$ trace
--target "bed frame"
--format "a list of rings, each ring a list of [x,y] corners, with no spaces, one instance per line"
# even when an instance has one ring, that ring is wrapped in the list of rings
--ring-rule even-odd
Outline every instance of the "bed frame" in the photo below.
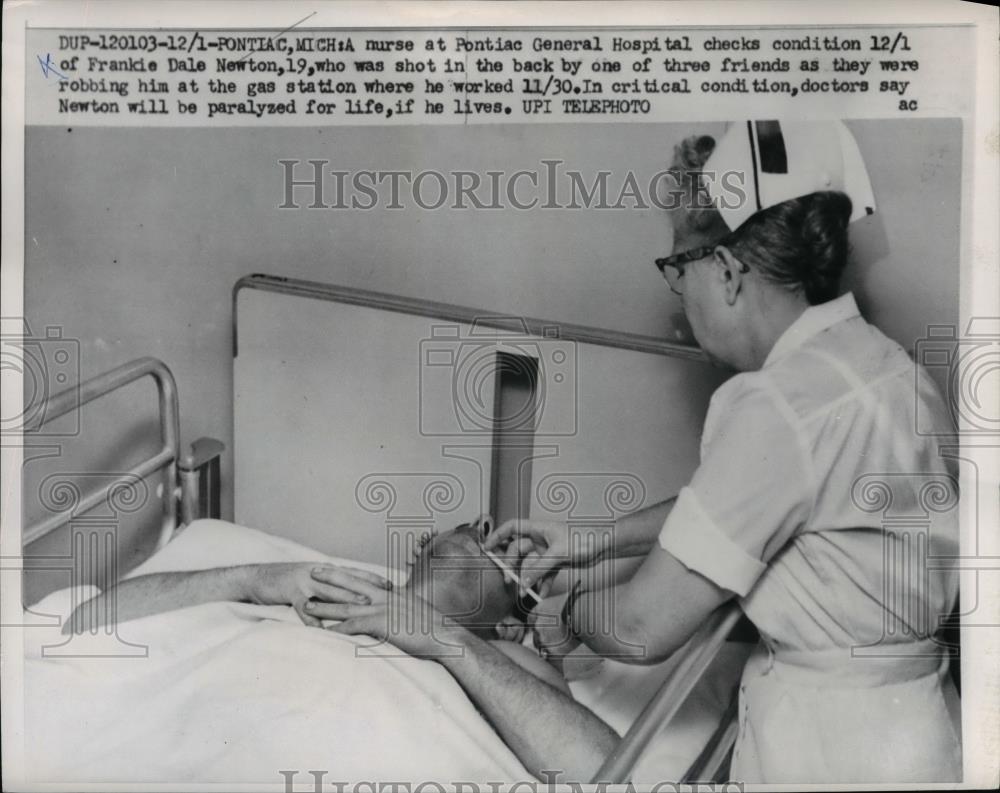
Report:
[[[679,652],[682,656],[679,663],[629,729],[620,743],[602,765],[591,781],[596,784],[603,782],[615,784],[627,782],[646,749],[658,731],[673,718],[743,616],[742,610],[733,603],[718,608]],[[737,734],[738,686],[732,693],[729,704],[718,727],[680,781],[685,783],[726,781],[721,776],[728,770],[727,762]]]
[[[220,441],[204,437],[195,442],[187,454],[180,455],[178,398],[175,380],[167,365],[150,357],[137,359],[50,397],[43,410],[35,412],[41,418],[25,428],[25,433],[37,432],[40,427],[92,401],[147,376],[153,378],[158,388],[161,449],[110,483],[83,495],[74,506],[23,528],[22,543],[26,546],[71,522],[74,516],[93,508],[112,497],[118,488],[131,487],[137,478],[143,479],[162,471],[174,486],[165,492],[157,550],[169,542],[178,527],[202,517],[219,518],[220,455],[224,447]],[[736,605],[728,605],[717,610],[679,652],[683,657],[595,775],[593,782],[627,783],[639,760],[658,731],[674,716],[731,633],[743,613]],[[680,781],[687,782],[722,781],[736,734],[736,691],[718,728]],[[691,357],[691,349],[677,350],[678,356]],[[669,354],[673,345],[665,345],[657,350]]]
[[[33,417],[22,430],[26,436],[36,433],[46,424],[72,412],[93,401],[145,377],[150,377],[157,383],[161,448],[157,452],[106,484],[83,495],[61,512],[56,512],[23,528],[21,544],[25,547],[69,523],[77,516],[113,499],[120,490],[134,487],[134,483],[163,471],[171,486],[164,488],[157,550],[165,545],[179,527],[200,517],[220,517],[220,459],[224,445],[211,437],[198,439],[186,454],[181,455],[177,387],[172,373],[164,363],[150,356],[137,359],[55,394],[47,400],[42,410],[32,411]]]

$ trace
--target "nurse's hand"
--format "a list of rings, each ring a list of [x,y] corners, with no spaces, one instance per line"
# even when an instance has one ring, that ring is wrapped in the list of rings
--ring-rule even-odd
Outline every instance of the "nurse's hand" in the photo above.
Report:
[[[499,548],[506,548],[505,555],[509,563],[517,569],[525,587],[548,576],[564,566],[586,566],[598,561],[606,549],[598,543],[585,541],[585,537],[580,537],[578,543],[571,540],[572,528],[564,523],[512,519],[503,524],[486,538],[484,545],[488,550],[494,551]]]

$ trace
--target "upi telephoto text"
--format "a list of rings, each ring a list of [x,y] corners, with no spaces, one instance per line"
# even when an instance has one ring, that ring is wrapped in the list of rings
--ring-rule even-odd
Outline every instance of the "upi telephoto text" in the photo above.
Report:
[[[87,123],[115,118],[116,123],[168,124],[195,121],[228,124],[267,118],[283,123],[451,123],[621,119],[622,115],[649,121],[676,120],[700,101],[772,99],[789,100],[788,111],[821,109],[831,96],[852,95],[875,115],[908,114],[935,107],[949,87],[943,52],[960,50],[942,46],[941,35],[961,38],[962,33],[936,31],[934,42],[919,28],[874,27],[862,34],[855,29],[815,28],[795,36],[779,30],[685,31],[496,31],[480,34],[442,30],[273,32],[239,36],[213,31],[134,31],[81,33],[55,30],[31,31],[28,81],[56,89],[29,93],[31,123]]]

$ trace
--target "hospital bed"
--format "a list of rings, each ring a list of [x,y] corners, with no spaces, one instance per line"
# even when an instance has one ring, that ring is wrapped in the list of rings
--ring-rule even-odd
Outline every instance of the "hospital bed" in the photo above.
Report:
[[[329,633],[302,631],[289,609],[241,604],[215,604],[128,623],[72,639],[59,635],[54,623],[28,631],[25,699],[28,741],[44,733],[35,755],[53,781],[280,782],[279,771],[299,768],[306,783],[308,768],[321,768],[325,751],[338,757],[330,778],[399,778],[519,780],[529,777],[441,667],[430,662],[398,658],[389,650]],[[42,414],[46,422],[143,377],[157,382],[161,448],[118,479],[78,498],[71,507],[23,528],[26,546],[107,501],[139,479],[165,476],[156,552],[129,575],[257,562],[334,561],[386,572],[385,560],[362,551],[364,536],[347,537],[344,555],[300,542],[263,515],[263,531],[243,525],[238,488],[236,524],[218,520],[221,443],[203,438],[186,455],[180,451],[177,389],[167,365],[150,358],[136,360],[52,398]],[[610,782],[704,781],[722,779],[735,734],[735,686],[748,649],[726,640],[741,613],[734,607],[720,609],[668,662],[641,668],[606,660],[595,677],[571,683],[573,694],[625,736],[595,779]],[[95,590],[77,583],[33,605],[30,613],[64,617]],[[244,378],[236,377],[238,469],[258,438],[239,433],[241,416],[254,411]],[[256,276],[236,288],[279,292],[327,290],[326,286]],[[344,686],[333,685],[317,666],[351,677],[351,689],[369,692],[371,701],[350,700]],[[382,653],[396,674],[388,684],[383,670],[357,655]],[[371,309],[371,295],[344,289],[344,304]],[[455,320],[450,307],[420,305],[436,319]],[[412,318],[414,305],[396,299],[389,310]],[[425,525],[411,517],[386,529],[409,531]],[[176,637],[205,637],[197,648]],[[588,329],[574,328],[576,337],[594,341]],[[261,668],[280,678],[261,684]],[[121,715],[129,710],[138,718],[123,726]],[[677,350],[678,357],[692,359],[691,350]],[[239,656],[230,655],[239,646],[251,649]],[[626,339],[633,351],[643,340]],[[525,334],[541,328],[529,322]],[[248,654],[257,662],[245,669]],[[364,478],[356,471],[352,486]]]

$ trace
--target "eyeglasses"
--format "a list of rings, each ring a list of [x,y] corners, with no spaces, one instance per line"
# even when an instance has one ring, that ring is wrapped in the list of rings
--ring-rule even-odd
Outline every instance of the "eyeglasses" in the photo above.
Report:
[[[677,254],[656,259],[655,264],[663,276],[672,292],[677,295],[683,295],[680,279],[684,276],[686,264],[706,258],[713,255],[717,245],[696,247]]]
[[[721,243],[714,245],[696,247],[677,254],[656,259],[655,264],[663,276],[672,292],[682,297],[683,291],[680,280],[684,276],[686,265],[712,256]],[[740,272],[745,274],[750,270],[749,266],[740,262]]]

